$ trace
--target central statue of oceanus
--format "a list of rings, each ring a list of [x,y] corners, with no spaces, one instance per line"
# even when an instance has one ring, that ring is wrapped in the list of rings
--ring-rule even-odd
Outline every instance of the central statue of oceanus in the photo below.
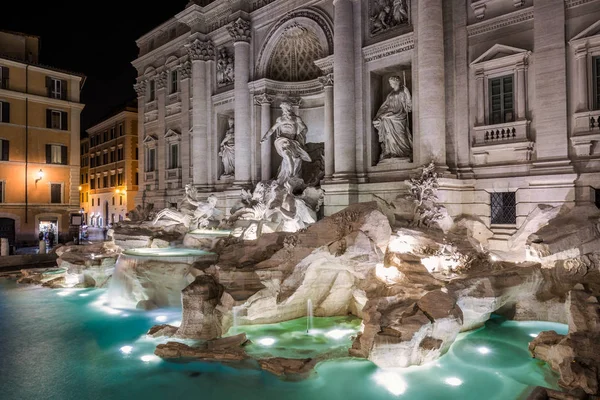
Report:
[[[291,104],[287,102],[282,102],[280,107],[283,113],[283,115],[277,119],[275,124],[271,127],[261,139],[261,143],[265,141],[274,133],[276,138],[274,143],[277,153],[282,157],[282,161],[277,178],[277,182],[281,185],[292,180],[297,179],[302,180],[302,162],[312,162],[311,158],[305,149],[306,134],[308,129],[302,119],[293,113]]]
[[[216,220],[221,211],[215,208],[218,200],[215,195],[209,195],[207,202],[203,202],[197,199],[197,193],[194,187],[188,184],[185,188],[185,193],[184,197],[179,203],[177,209],[166,208],[157,213],[153,221],[154,226],[159,220],[164,219],[176,222],[184,225],[189,230],[208,227],[211,222]]]

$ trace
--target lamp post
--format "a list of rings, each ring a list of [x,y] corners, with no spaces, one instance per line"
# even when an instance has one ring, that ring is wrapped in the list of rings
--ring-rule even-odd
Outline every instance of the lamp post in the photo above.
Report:
[[[36,187],[39,180],[43,179],[44,174],[42,169],[40,169],[37,174],[37,180],[36,178],[35,182]]]

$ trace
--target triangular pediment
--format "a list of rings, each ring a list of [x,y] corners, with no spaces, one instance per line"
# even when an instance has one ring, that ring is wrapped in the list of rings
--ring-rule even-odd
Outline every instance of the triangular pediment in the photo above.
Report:
[[[585,41],[587,39],[594,37],[600,36],[600,20],[599,20],[572,38],[569,42],[571,44],[575,44],[579,42]]]
[[[144,138],[143,143],[148,143],[153,142],[158,140],[158,138],[156,136],[152,135],[148,135]]]
[[[499,60],[507,57],[516,56],[528,56],[531,52],[528,50],[500,44],[495,44],[471,63],[471,66],[484,63],[490,61]]]
[[[172,129],[168,129],[165,134],[165,138],[171,138],[175,137],[176,138],[180,137],[180,133]]]

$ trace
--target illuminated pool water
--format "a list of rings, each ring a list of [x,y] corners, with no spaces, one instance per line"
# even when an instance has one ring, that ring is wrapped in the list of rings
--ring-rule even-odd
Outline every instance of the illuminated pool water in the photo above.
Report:
[[[203,235],[209,237],[227,237],[231,235],[233,231],[229,230],[225,230],[199,229],[195,229],[197,230],[193,230],[189,233],[193,235]]]
[[[381,370],[366,360],[347,359],[325,362],[318,365],[316,377],[299,382],[284,382],[267,373],[249,369],[239,369],[215,363],[183,363],[165,362],[153,356],[153,350],[160,341],[145,339],[143,334],[156,323],[178,323],[181,311],[172,309],[138,312],[115,310],[104,305],[105,290],[52,290],[27,286],[19,287],[13,282],[0,280],[0,384],[2,400],[57,399],[245,399],[320,399],[335,400],[374,399],[492,399],[505,400],[518,398],[532,385],[556,386],[556,378],[545,365],[531,358],[526,349],[528,341],[542,330],[554,329],[564,333],[567,326],[547,323],[518,323],[492,319],[485,328],[461,336],[448,353],[434,364],[397,371]],[[249,351],[255,354],[293,354],[311,356],[317,351],[340,351],[351,343],[349,338],[357,327],[357,320],[341,318],[337,319],[315,319],[313,332],[308,338],[305,331],[306,321],[300,320],[259,327],[242,327],[255,342]],[[270,337],[273,341],[260,341]]]

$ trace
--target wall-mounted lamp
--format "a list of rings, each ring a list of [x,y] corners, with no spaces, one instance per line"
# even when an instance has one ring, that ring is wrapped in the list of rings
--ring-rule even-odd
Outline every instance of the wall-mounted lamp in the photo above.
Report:
[[[37,174],[38,178],[35,181],[36,186],[38,182],[39,181],[42,179],[43,179],[44,174],[42,170],[43,169],[40,169]]]
[[[82,190],[82,186],[80,186],[78,188],[80,192]]]

